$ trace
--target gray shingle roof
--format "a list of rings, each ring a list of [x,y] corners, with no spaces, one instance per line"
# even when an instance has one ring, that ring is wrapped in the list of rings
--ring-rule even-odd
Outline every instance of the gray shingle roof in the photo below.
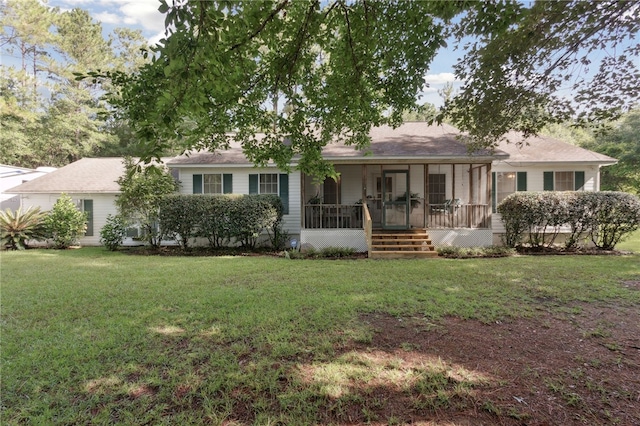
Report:
[[[511,132],[506,135],[508,142],[501,142],[498,146],[499,149],[509,154],[507,162],[512,163],[518,162],[527,163],[565,163],[569,162],[588,163],[607,165],[614,164],[618,161],[608,156],[591,151],[559,140],[548,136],[540,135],[528,138],[525,144],[517,145],[523,141],[522,135],[515,132]]]
[[[15,193],[119,193],[119,185],[115,182],[124,172],[122,158],[84,158],[31,181],[19,185],[6,192]]]
[[[457,159],[466,161],[470,158],[465,144],[459,141],[456,137],[460,132],[453,127],[445,124],[439,125],[432,125],[422,122],[408,122],[395,129],[389,126],[382,126],[374,128],[370,131],[371,141],[371,147],[362,151],[340,143],[332,143],[323,148],[323,157],[337,163],[356,160],[363,162],[373,162],[383,160],[405,159],[436,160],[453,160]],[[240,144],[232,144],[229,150],[217,152],[200,151],[177,157],[167,163],[172,166],[185,165],[231,164],[242,165],[251,164],[244,155]],[[492,157],[499,158],[506,157],[506,153],[496,150],[495,152],[483,151],[475,154],[476,157]]]

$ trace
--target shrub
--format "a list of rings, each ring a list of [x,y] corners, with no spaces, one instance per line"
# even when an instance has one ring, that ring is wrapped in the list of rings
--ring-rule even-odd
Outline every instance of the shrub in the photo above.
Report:
[[[86,230],[87,214],[78,210],[71,198],[67,194],[62,194],[53,207],[53,208],[45,218],[45,226],[48,234],[53,240],[55,248],[67,248],[77,243],[79,238],[84,234]]]
[[[618,242],[622,240],[636,230],[640,228],[640,198],[632,194],[621,192],[599,192],[596,197],[589,196],[585,197],[589,205],[588,207],[592,212],[589,223],[589,236],[596,247],[606,250],[613,250]]]
[[[2,245],[7,248],[13,250],[22,250],[28,247],[27,240],[42,240],[46,239],[46,229],[44,225],[44,218],[46,213],[40,211],[39,207],[30,207],[23,213],[20,207],[15,213],[9,209],[0,213],[0,228]]]
[[[166,195],[158,201],[158,205],[159,209],[158,218],[162,234],[169,238],[175,238],[183,249],[187,249],[188,245],[189,239],[196,236],[197,227],[202,220],[203,214],[199,196],[176,194]]]
[[[258,238],[263,230],[271,228],[279,219],[277,208],[273,204],[273,198],[271,197],[256,195],[247,195],[237,199],[232,203],[230,211],[230,235],[238,241],[242,247],[253,250],[256,246]]]
[[[448,258],[468,258],[491,257],[505,257],[514,255],[516,253],[514,249],[509,247],[501,246],[475,247],[466,248],[464,247],[455,247],[447,246],[445,247],[440,247],[436,250],[440,256]]]
[[[113,251],[117,250],[124,240],[126,236],[127,226],[122,216],[118,215],[112,216],[114,215],[109,214],[106,219],[106,223],[100,231],[100,243],[104,245],[108,250]]]
[[[236,196],[198,195],[199,201],[202,205],[202,215],[195,236],[206,238],[211,248],[218,248],[223,246],[229,242],[230,236],[229,211],[233,199],[238,197]]]

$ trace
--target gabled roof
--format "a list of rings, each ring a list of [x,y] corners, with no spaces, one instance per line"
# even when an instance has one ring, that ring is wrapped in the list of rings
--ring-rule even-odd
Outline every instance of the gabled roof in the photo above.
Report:
[[[124,172],[123,159],[118,157],[108,158],[84,158],[45,175],[17,186],[6,192],[15,193],[120,193],[119,186],[116,181]]]
[[[430,125],[424,122],[407,122],[395,129],[389,126],[382,126],[374,128],[370,131],[371,141],[370,147],[364,150],[358,150],[343,143],[332,143],[323,148],[323,157],[335,163],[346,162],[367,162],[420,160],[443,161],[455,161],[488,160],[506,158],[507,154],[499,150],[492,151],[486,150],[469,155],[466,145],[456,137],[461,133],[456,129],[448,124],[436,125]],[[188,165],[192,166],[203,165],[252,165],[243,153],[240,144],[232,143],[229,149],[216,152],[205,151],[193,152],[175,158],[169,161],[167,165],[174,166]]]
[[[521,134],[515,132],[511,132],[506,135],[507,141],[501,142],[497,148],[509,154],[508,163],[574,163],[608,165],[615,164],[617,160],[608,156],[591,151],[559,140],[548,136],[539,135],[534,137],[527,138],[524,142]]]

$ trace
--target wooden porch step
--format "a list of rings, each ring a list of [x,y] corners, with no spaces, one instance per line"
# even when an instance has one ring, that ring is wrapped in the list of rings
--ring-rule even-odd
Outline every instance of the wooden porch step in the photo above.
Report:
[[[386,230],[373,230],[371,238],[371,245],[370,258],[415,258],[436,257],[438,255],[426,230],[422,229],[413,229],[408,231]]]

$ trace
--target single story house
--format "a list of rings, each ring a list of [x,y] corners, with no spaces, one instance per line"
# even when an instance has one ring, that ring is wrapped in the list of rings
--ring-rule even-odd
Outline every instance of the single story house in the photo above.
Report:
[[[615,159],[543,136],[531,139],[529,144],[520,147],[515,143],[521,141],[516,134],[507,135],[511,144],[501,144],[495,149],[469,154],[465,145],[457,139],[458,130],[446,124],[437,126],[419,122],[409,122],[395,129],[385,126],[371,129],[371,146],[363,152],[342,144],[330,144],[323,151],[324,158],[332,162],[340,176],[337,182],[330,178],[319,183],[299,171],[284,173],[273,165],[258,169],[246,159],[240,146],[233,143],[228,150],[217,152],[195,152],[169,159],[166,163],[180,183],[180,192],[187,194],[279,194],[285,206],[284,228],[300,245],[321,248],[331,246],[351,247],[359,251],[368,251],[376,257],[395,257],[399,251],[410,250],[415,255],[433,255],[435,247],[443,245],[485,246],[497,243],[503,228],[494,206],[508,194],[517,191],[558,190],[599,190],[599,167],[616,163]],[[113,202],[119,190],[116,181],[123,171],[121,159],[117,158],[82,159],[44,177],[24,184],[11,190],[21,195],[22,205],[39,205],[45,210],[51,207],[60,193],[67,193],[77,200],[79,208],[90,212],[90,229],[80,242],[85,245],[96,245],[107,215],[117,213]]]

